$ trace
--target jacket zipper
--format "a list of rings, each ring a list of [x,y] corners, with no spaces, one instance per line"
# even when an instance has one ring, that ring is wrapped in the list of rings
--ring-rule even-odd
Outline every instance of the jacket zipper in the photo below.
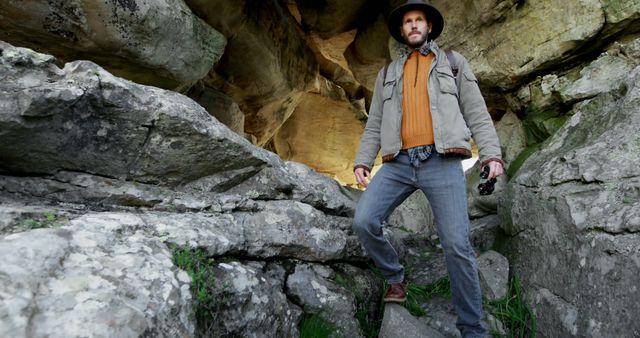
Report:
[[[416,71],[414,83],[414,88],[416,88],[417,84],[418,74],[419,68],[420,52],[416,53]]]

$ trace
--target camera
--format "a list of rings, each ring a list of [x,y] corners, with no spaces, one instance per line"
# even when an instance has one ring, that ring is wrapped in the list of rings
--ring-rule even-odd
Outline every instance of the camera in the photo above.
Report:
[[[496,178],[491,179],[479,184],[477,187],[479,191],[479,194],[484,196],[492,194],[495,188]],[[480,174],[481,179],[487,179],[488,175],[489,177],[490,170],[489,166],[485,166],[483,170]]]

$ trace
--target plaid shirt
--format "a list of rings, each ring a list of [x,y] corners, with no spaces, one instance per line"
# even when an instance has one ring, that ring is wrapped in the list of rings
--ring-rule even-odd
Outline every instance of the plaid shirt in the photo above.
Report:
[[[408,154],[410,161],[414,166],[418,166],[419,162],[427,160],[430,156],[434,149],[434,145],[425,145],[423,146],[419,146],[408,149]]]

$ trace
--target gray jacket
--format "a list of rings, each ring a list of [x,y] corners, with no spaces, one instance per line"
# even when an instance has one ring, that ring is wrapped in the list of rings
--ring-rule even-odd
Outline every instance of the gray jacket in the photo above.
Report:
[[[433,40],[427,45],[436,54],[429,73],[428,92],[432,117],[436,152],[446,155],[457,155],[466,158],[471,157],[470,137],[473,137],[479,149],[480,159],[483,165],[492,160],[502,162],[499,141],[490,116],[474,75],[469,66],[468,62],[461,54],[454,52],[454,58],[458,65],[458,73],[455,79],[445,52],[438,47]],[[355,167],[364,167],[371,170],[378,152],[381,151],[383,161],[389,161],[396,157],[402,148],[401,136],[403,69],[410,53],[406,54],[389,64],[385,79],[384,68],[379,72],[377,77],[368,119],[356,158]]]

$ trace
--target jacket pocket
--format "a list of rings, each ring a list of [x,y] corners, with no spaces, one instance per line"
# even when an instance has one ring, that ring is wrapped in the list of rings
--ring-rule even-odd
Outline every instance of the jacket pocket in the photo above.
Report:
[[[396,81],[394,80],[388,80],[384,83],[383,87],[382,94],[383,103],[391,99],[393,95],[396,83]]]
[[[436,69],[437,77],[441,92],[458,96],[458,92],[457,88],[456,81],[449,67],[437,67]]]
[[[464,72],[463,74],[466,81],[472,82],[476,82],[477,83],[478,81],[474,74],[471,72]]]
[[[471,140],[472,134],[469,128],[468,128],[465,123],[465,129],[464,127],[465,133],[464,140],[468,142]]]

